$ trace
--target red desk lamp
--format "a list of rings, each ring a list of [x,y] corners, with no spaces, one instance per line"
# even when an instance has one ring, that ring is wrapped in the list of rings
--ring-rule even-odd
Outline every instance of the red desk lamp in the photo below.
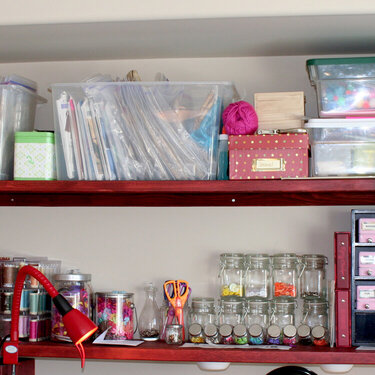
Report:
[[[14,290],[12,308],[11,333],[10,341],[5,341],[2,352],[4,364],[10,364],[14,365],[18,364],[19,330],[19,316],[22,291],[26,275],[28,274],[34,277],[42,284],[52,299],[57,309],[62,316],[63,322],[69,336],[77,348],[81,357],[81,366],[84,367],[85,358],[85,354],[82,342],[91,336],[98,328],[89,318],[78,310],[73,308],[65,298],[57,292],[51,283],[42,273],[32,266],[24,266],[19,271],[16,280]]]

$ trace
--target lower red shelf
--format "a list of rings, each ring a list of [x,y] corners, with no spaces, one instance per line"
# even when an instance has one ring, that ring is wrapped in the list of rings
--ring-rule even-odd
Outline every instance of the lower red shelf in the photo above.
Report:
[[[149,361],[205,362],[263,363],[324,364],[360,364],[364,365],[375,364],[375,351],[358,351],[353,348],[327,348],[299,346],[288,350],[243,349],[239,348],[229,349],[203,348],[183,348],[159,342],[154,343],[144,343],[137,347],[102,346],[88,343],[84,345],[87,359],[122,360]],[[73,344],[48,342],[38,343],[20,343],[20,356],[24,357],[47,358],[79,358],[78,352]]]

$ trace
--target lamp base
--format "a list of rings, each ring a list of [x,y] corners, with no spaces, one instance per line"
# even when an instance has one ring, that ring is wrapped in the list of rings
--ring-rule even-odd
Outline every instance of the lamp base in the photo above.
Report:
[[[6,364],[18,364],[18,351],[19,353],[18,346],[18,342],[10,341],[6,341],[3,345],[2,353],[3,357],[3,363]]]

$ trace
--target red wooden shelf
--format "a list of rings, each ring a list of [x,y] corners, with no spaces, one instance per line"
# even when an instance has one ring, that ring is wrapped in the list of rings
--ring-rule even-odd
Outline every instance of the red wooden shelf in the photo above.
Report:
[[[357,351],[353,348],[344,349],[300,346],[289,350],[278,350],[244,349],[239,348],[229,349],[203,348],[184,348],[165,344],[160,342],[154,343],[144,343],[137,347],[106,346],[90,344],[85,344],[86,358],[91,359],[120,360],[151,361],[203,362],[271,363],[318,364],[360,364],[364,365],[375,364],[375,351]],[[44,358],[79,358],[78,352],[73,344],[48,342],[38,343],[20,343],[20,356],[25,357]]]
[[[291,206],[322,205],[375,205],[375,178],[333,179],[314,179],[276,180],[233,181],[0,181],[0,205],[5,206]]]

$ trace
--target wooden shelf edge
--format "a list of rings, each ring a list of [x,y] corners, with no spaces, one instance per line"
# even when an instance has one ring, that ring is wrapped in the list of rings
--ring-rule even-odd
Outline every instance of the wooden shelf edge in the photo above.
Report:
[[[182,362],[222,362],[245,363],[268,363],[272,364],[283,363],[306,364],[352,364],[371,365],[375,364],[375,351],[357,351],[353,348],[336,348],[298,347],[286,350],[240,349],[242,348],[227,349],[205,348],[184,348],[168,345],[164,343],[143,343],[140,347],[103,346],[91,344],[84,344],[87,359],[118,360],[151,361]],[[21,343],[19,356],[38,358],[79,358],[78,352],[73,344],[43,342],[38,343]]]
[[[337,179],[313,179],[276,180],[232,181],[0,181],[0,206],[170,206],[286,206],[351,205],[375,205],[375,178]]]

